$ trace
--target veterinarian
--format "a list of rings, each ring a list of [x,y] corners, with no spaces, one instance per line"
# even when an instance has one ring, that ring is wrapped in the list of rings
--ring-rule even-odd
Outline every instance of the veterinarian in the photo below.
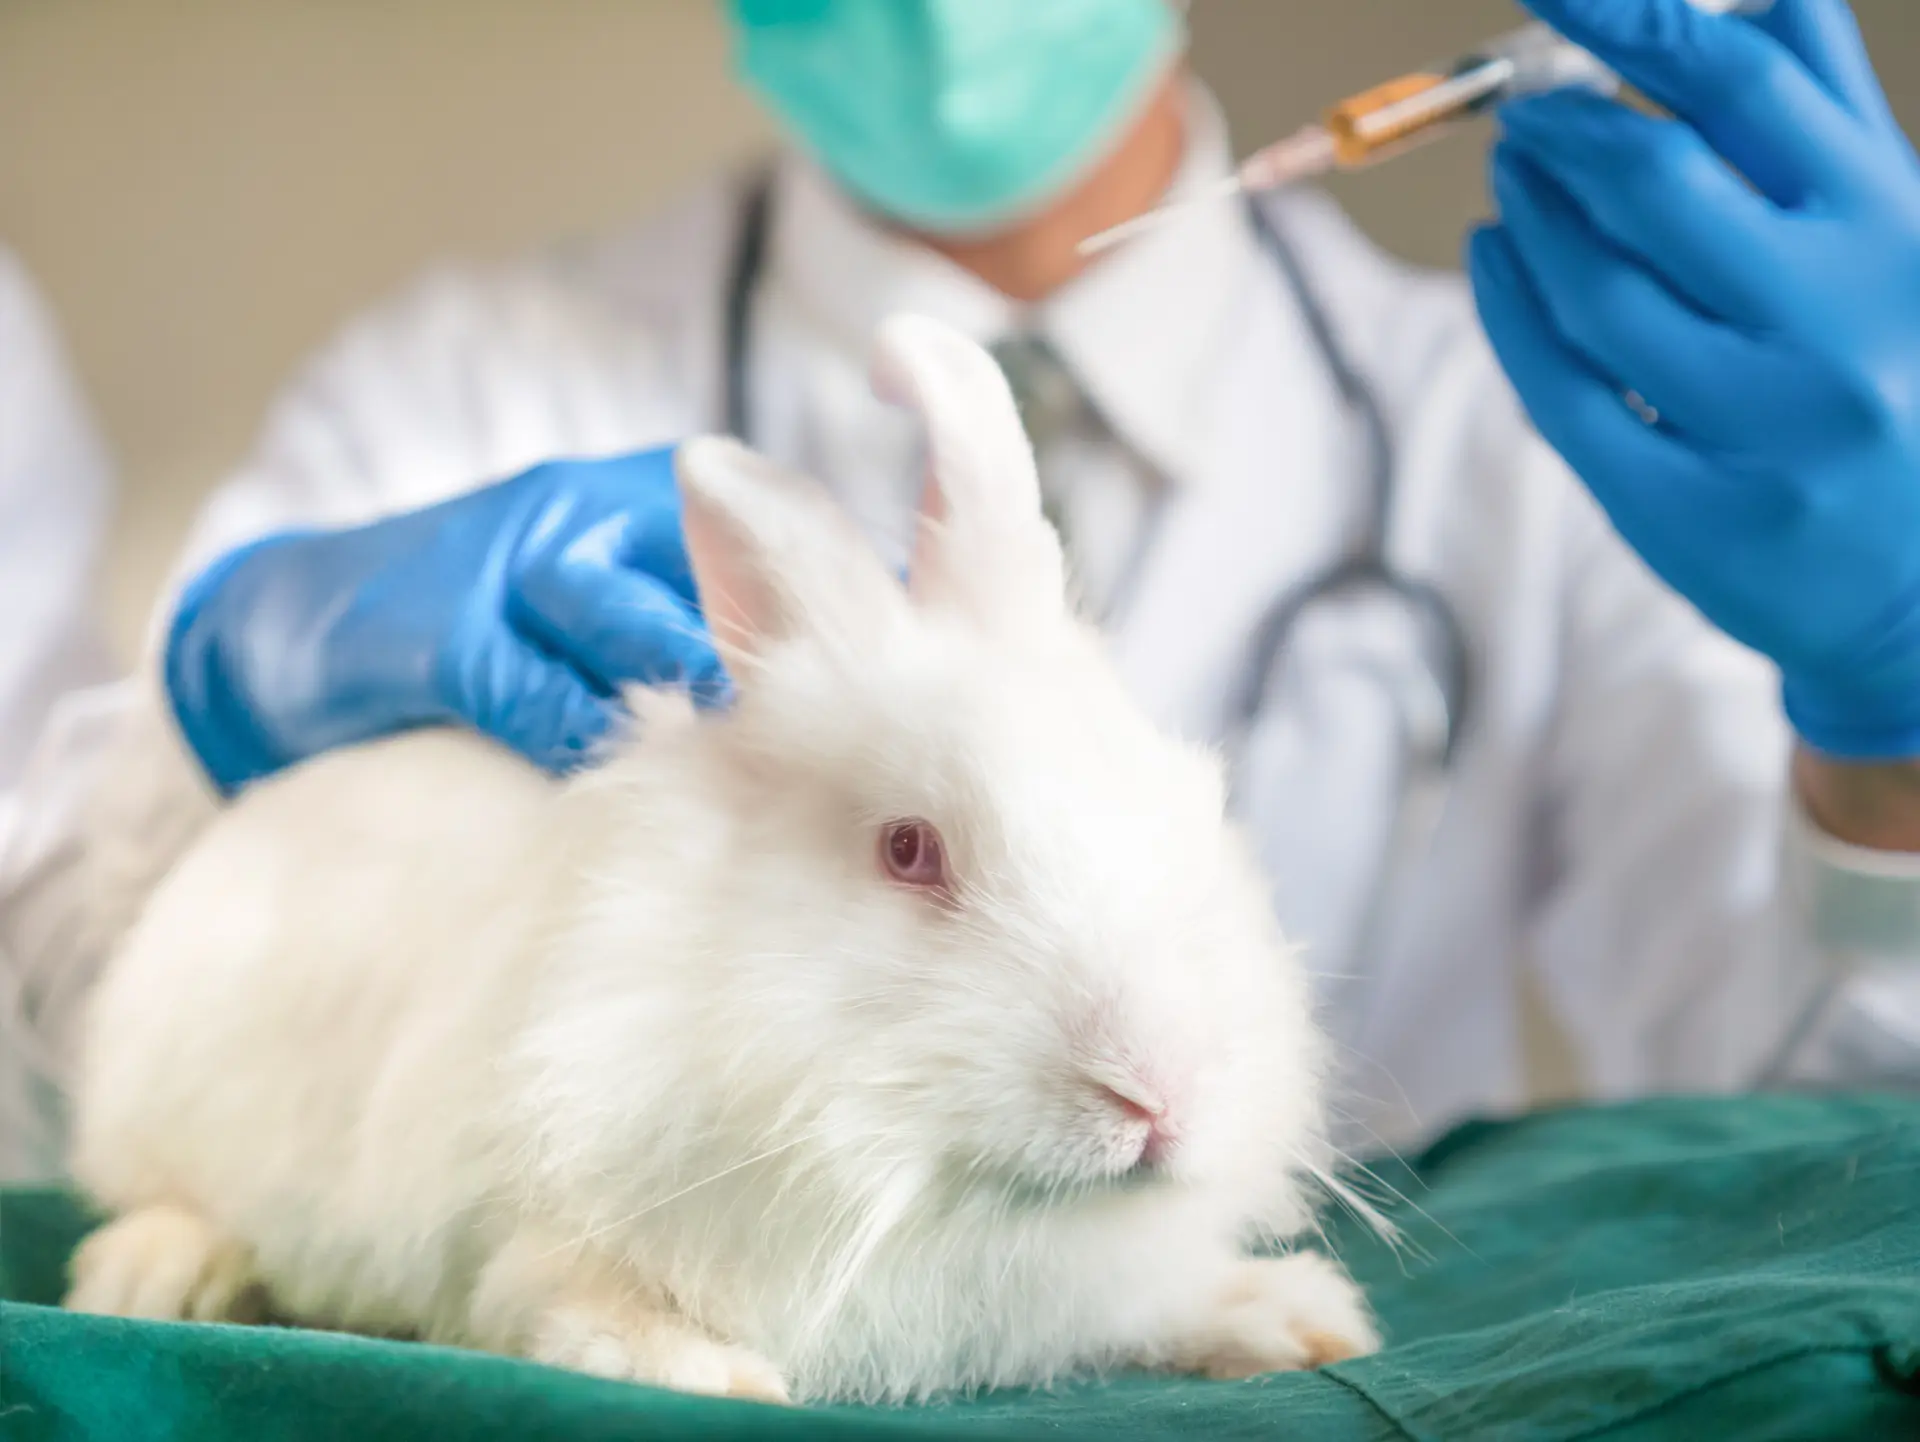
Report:
[[[0,616],[0,829],[0,856],[31,824],[18,790],[36,735],[77,725],[81,719],[61,698],[82,698],[112,674],[90,599],[95,563],[107,527],[112,488],[110,464],[73,375],[51,313],[17,255],[0,245]],[[20,1024],[18,1000],[23,965],[8,936],[0,935],[0,1183],[46,1173],[58,1155],[45,1123],[48,1109],[38,1092],[43,1068],[30,1067],[34,1044]],[[61,810],[56,791],[52,810],[35,813],[31,823],[56,825]]]
[[[1166,727],[1222,746],[1287,929],[1308,947],[1344,1058],[1342,1108],[1385,1141],[1568,1088],[1592,1096],[1753,1085],[1772,1075],[1893,1085],[1920,1076],[1920,166],[1890,116],[1841,0],[1784,0],[1756,20],[1704,17],[1675,0],[1530,0],[1531,8],[1677,114],[1668,124],[1588,96],[1535,97],[1506,112],[1491,171],[1500,220],[1470,240],[1471,286],[1388,260],[1317,194],[1197,211],[1088,265],[1082,237],[1228,173],[1233,153],[1214,103],[1183,69],[1180,15],[1166,0],[732,1],[741,69],[794,141],[768,176],[722,177],[654,221],[590,247],[489,272],[443,271],[350,327],[278,404],[252,458],[206,508],[160,618],[150,678],[116,698],[120,725],[73,737],[28,806],[81,817],[11,856],[5,925],[34,940],[36,1024],[61,1036],[124,904],[223,797],[319,751],[427,722],[471,724],[555,771],[578,764],[618,718],[614,683],[675,678],[725,697],[679,548],[667,444],[720,428],[829,481],[892,559],[904,559],[919,479],[912,426],[868,394],[863,362],[876,321],[903,309],[933,314],[994,345],[1016,387],[1081,587],[1142,699]]]

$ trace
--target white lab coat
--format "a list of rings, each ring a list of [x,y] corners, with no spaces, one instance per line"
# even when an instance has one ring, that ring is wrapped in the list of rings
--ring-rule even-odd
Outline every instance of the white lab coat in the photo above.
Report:
[[[108,518],[112,486],[107,459],[70,373],[53,322],[30,279],[13,253],[0,246],[0,839],[20,829],[18,785],[34,740],[64,695],[100,683],[110,672],[89,597],[95,561]],[[18,1024],[19,963],[0,934],[0,1182],[42,1170],[52,1162],[51,1141],[42,1123],[45,1100],[34,1093],[37,1071],[29,1066],[31,1042]]]
[[[1517,1108],[1543,1093],[1529,1016],[1544,1017],[1572,1088],[1596,1096],[1750,1083],[1821,974],[1920,951],[1920,868],[1813,838],[1787,805],[1788,740],[1767,666],[1722,639],[1652,579],[1524,423],[1455,278],[1413,272],[1377,252],[1324,200],[1289,200],[1284,215],[1354,357],[1378,389],[1404,461],[1393,554],[1451,598],[1474,642],[1477,707],[1431,858],[1409,880],[1372,956],[1349,954],[1379,856],[1396,762],[1386,694],[1337,660],[1396,637],[1366,606],[1321,615],[1297,638],[1298,686],[1280,686],[1251,749],[1247,815],[1271,873],[1278,912],[1322,975],[1328,1020],[1349,1061],[1337,1085],[1356,1137],[1401,1143],[1469,1113]],[[891,557],[903,557],[918,486],[913,425],[869,396],[864,361],[874,323],[898,309],[932,313],[987,341],[1024,322],[1039,326],[1167,493],[1163,522],[1134,593],[1109,626],[1116,654],[1138,697],[1167,728],[1216,740],[1255,625],[1272,597],[1339,554],[1362,494],[1359,438],[1283,285],[1237,208],[1220,206],[1127,247],[1031,312],[860,216],[808,165],[789,158],[780,169],[750,365],[758,446],[825,478]],[[270,527],[357,522],[424,503],[557,454],[603,455],[720,426],[723,282],[738,224],[739,185],[719,180],[626,234],[500,269],[446,269],[349,328],[275,407],[257,451],[202,515],[180,575]],[[1902,1066],[1913,1055],[1913,971],[1850,992],[1850,1024],[1823,1038],[1804,1065],[1829,1070],[1844,1035],[1857,1067],[1864,1035]],[[22,888],[12,909],[41,937],[94,935],[70,920],[86,874]],[[151,787],[137,818],[166,852],[205,810],[204,792]],[[46,773],[83,778],[153,702],[130,696]],[[49,1027],[80,990],[93,958],[59,945],[42,950]],[[1211,104],[1199,94],[1185,184],[1224,172],[1230,152]],[[1875,927],[1842,938],[1820,901],[1851,884],[1870,890]]]

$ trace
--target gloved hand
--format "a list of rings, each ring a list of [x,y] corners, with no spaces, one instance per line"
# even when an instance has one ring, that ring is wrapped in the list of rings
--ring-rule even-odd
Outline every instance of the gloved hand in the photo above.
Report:
[[[703,700],[724,694],[724,675],[701,620],[682,539],[670,448],[605,460],[555,462],[443,503],[352,529],[275,535],[229,554],[190,585],[172,621],[165,659],[166,686],[183,731],[213,780],[226,792],[327,749],[430,723],[465,723],[555,772],[577,765],[620,714],[613,688],[624,682],[688,683]]]
[[[1621,533],[1661,577],[1722,629],[1779,664],[1789,719],[1814,750],[1849,759],[1920,756],[1920,166],[1889,112],[1851,17],[1840,0],[1782,0],[1756,19],[1705,16],[1678,0],[1525,0],[1537,15],[1594,52],[1678,118],[1660,121],[1604,99],[1568,92],[1518,101],[1506,110],[1491,175],[1502,222],[1473,236],[1469,263],[1484,324],[1536,427],[1585,481]]]

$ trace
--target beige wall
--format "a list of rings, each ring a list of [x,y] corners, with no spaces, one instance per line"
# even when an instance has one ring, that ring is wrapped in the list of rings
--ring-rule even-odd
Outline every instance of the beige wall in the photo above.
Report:
[[[237,459],[273,390],[338,321],[438,253],[498,254],[622,217],[716,160],[761,143],[763,123],[728,80],[715,0],[0,0],[0,236],[19,248],[51,294],[125,473],[121,517],[103,587],[116,637],[125,645],[195,500]],[[1512,22],[1509,0],[1194,0],[1197,57],[1247,143],[1278,134],[1333,96]],[[1450,263],[1462,228],[1481,209],[1478,150],[1462,143],[1339,186],[1363,222],[1392,247],[1421,260]],[[1910,127],[1920,129],[1920,7],[1911,0],[1860,0],[1862,18]]]

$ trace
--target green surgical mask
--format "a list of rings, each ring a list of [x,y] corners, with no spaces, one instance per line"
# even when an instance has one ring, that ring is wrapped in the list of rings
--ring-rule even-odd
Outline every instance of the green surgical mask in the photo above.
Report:
[[[939,234],[987,233],[1042,207],[1094,165],[1133,120],[1185,41],[1172,0],[729,0],[735,31],[735,63],[745,79],[834,178],[859,200],[894,220]]]

